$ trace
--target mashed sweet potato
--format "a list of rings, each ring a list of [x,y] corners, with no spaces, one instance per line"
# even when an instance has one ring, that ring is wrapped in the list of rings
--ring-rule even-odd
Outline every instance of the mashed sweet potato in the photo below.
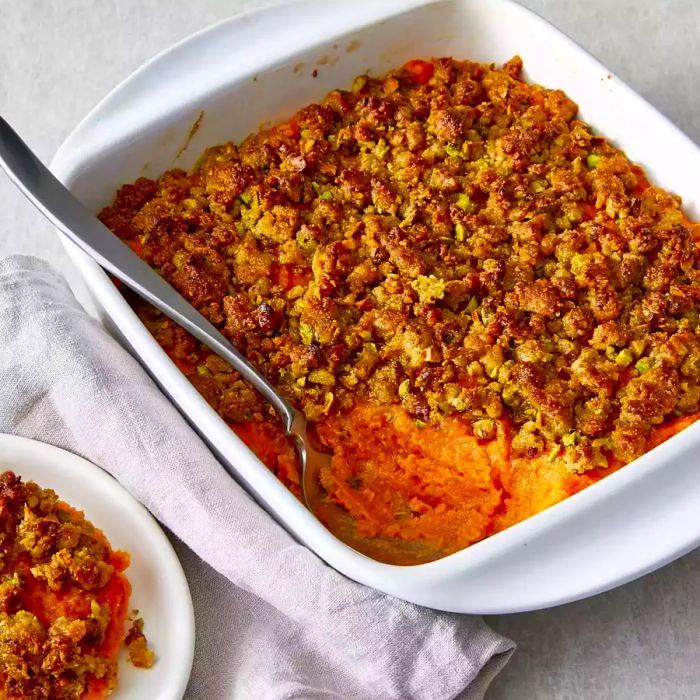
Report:
[[[336,90],[286,121],[243,140],[208,149],[192,173],[175,170],[122,187],[100,218],[207,316],[317,427],[318,436],[336,455],[321,478],[331,500],[345,507],[361,533],[427,542],[447,552],[462,548],[544,509],[629,462],[697,417],[700,406],[700,228],[682,214],[679,198],[651,184],[639,167],[577,117],[578,107],[563,92],[524,82],[517,56],[501,67],[445,58],[412,61],[382,77],[358,76],[350,90]],[[155,337],[217,411],[295,493],[300,493],[296,455],[264,401],[224,362],[141,301],[133,305]]]
[[[130,586],[123,572],[129,564],[128,553],[112,550],[104,535],[79,512],[60,500],[52,490],[41,488],[31,481],[24,483],[13,472],[5,471],[0,476],[0,699],[100,700],[110,694],[117,685],[117,656],[125,638]]]

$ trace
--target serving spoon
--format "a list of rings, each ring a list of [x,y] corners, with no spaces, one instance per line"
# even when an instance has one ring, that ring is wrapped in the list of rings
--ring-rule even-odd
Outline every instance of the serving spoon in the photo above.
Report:
[[[385,538],[366,538],[357,533],[354,522],[344,509],[331,501],[320,482],[320,471],[330,464],[331,456],[316,449],[309,438],[307,421],[303,413],[295,409],[250,362],[202,315],[163,278],[76,199],[39,159],[5,120],[0,116],[0,165],[12,181],[38,210],[58,229],[102,267],[132,290],[186,330],[226,361],[270,403],[281,418],[285,433],[293,439],[301,462],[303,496],[307,506],[339,539],[363,554],[388,563],[410,565],[433,560],[445,555],[420,542],[406,542]]]

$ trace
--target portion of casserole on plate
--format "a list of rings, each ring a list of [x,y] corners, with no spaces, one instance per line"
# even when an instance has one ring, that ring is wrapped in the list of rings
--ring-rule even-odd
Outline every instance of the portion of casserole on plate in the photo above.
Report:
[[[53,700],[97,700],[110,694],[117,685],[117,657],[122,644],[126,641],[133,665],[148,667],[153,663],[153,654],[147,648],[140,620],[136,620],[127,634],[126,626],[131,588],[124,572],[130,562],[127,552],[112,550],[103,533],[84,518],[83,514],[60,500],[54,491],[42,488],[30,481],[25,483],[11,471],[0,473],[0,699],[7,700],[18,698],[49,698]]]
[[[212,321],[315,424],[318,440],[335,454],[321,478],[329,499],[345,507],[361,534],[421,541],[449,554],[518,522],[599,480],[694,421],[700,414],[700,279],[699,226],[684,219],[679,198],[649,184],[640,168],[576,117],[578,108],[564,93],[523,82],[519,57],[501,67],[445,58],[412,61],[380,78],[358,77],[349,91],[335,90],[322,102],[305,107],[288,121],[234,143],[208,149],[191,175],[178,169],[122,187],[100,218]],[[223,418],[294,493],[299,494],[299,472],[294,449],[266,404],[227,364],[147,304],[134,299],[135,310],[164,349]]]

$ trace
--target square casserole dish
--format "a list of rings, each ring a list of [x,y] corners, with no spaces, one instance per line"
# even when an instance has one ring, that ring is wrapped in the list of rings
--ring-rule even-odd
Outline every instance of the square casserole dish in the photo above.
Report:
[[[380,73],[416,57],[446,56],[501,63],[517,53],[524,59],[527,80],[562,89],[581,106],[581,116],[643,166],[653,181],[682,196],[690,219],[700,217],[700,192],[697,188],[700,150],[673,125],[577,45],[539,17],[509,0],[410,1],[399,3],[354,0],[351,4],[304,0],[227,20],[191,37],[149,62],[108,95],[64,142],[51,165],[55,174],[95,213],[111,202],[118,187],[142,175],[155,177],[172,166],[190,169],[207,146],[242,138],[264,124],[280,120],[337,87],[347,87],[358,73]],[[673,560],[700,544],[700,421],[606,479],[515,526],[436,562],[406,568],[379,563],[351,550],[326,530],[233,433],[162,351],[104,273],[93,261],[65,240],[68,251],[87,286],[104,323],[134,353],[219,457],[225,467],[284,527],[329,564],[351,578],[404,599],[437,609],[486,614],[531,610],[577,600],[620,585]]]

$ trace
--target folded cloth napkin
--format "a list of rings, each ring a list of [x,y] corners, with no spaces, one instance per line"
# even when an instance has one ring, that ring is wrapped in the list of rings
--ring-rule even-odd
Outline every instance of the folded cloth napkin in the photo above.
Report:
[[[222,698],[401,698],[482,698],[489,682],[508,660],[514,645],[488,628],[480,618],[440,613],[398,600],[346,579],[294,540],[235,483],[133,358],[82,309],[63,280],[46,263],[34,258],[16,256],[0,260],[0,431],[35,438],[79,454],[109,471],[170,530],[187,574],[194,600],[197,636],[194,666],[186,697],[207,700]]]

